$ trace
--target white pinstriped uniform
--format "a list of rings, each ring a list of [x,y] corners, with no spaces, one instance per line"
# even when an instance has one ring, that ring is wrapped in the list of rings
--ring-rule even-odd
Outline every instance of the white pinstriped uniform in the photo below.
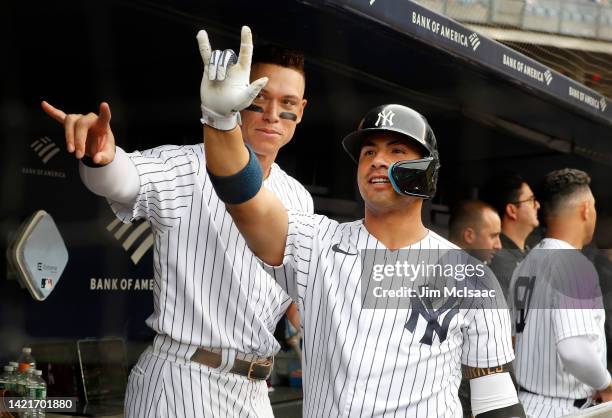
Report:
[[[250,383],[246,378],[222,371],[230,369],[236,353],[266,357],[274,355],[280,348],[273,335],[276,324],[288,307],[290,298],[263,269],[246,245],[222,202],[218,198],[207,175],[203,144],[188,146],[163,146],[141,152],[128,153],[139,173],[141,185],[138,197],[132,208],[116,202],[109,203],[119,219],[126,222],[143,217],[150,222],[154,235],[154,311],[146,322],[157,334],[152,347],[144,353],[131,373],[125,403],[125,414],[130,417],[217,417],[273,416],[265,382]],[[289,209],[313,212],[312,196],[296,181],[274,164],[264,186],[274,192]],[[198,347],[221,349],[223,362],[219,369],[214,370],[188,360]]]
[[[595,286],[595,291],[589,294],[601,294],[597,280],[597,274],[590,261],[567,243],[556,239],[546,238],[539,243],[518,266],[513,275],[510,287],[510,306],[514,308],[513,294],[519,277],[535,277],[533,291],[524,322],[524,329],[516,329],[516,357],[515,366],[517,382],[529,392],[519,392],[519,398],[523,404],[526,412],[531,417],[560,417],[579,409],[574,406],[574,400],[587,398],[593,395],[594,389],[581,382],[565,370],[557,351],[557,343],[565,338],[588,335],[596,342],[600,358],[593,361],[600,361],[606,367],[606,343],[604,329],[605,313],[603,309],[554,309],[563,300],[572,301],[559,292],[551,292],[551,278],[561,285],[565,282],[579,286]],[[519,312],[513,309],[514,328],[520,318]],[[576,299],[572,300],[577,303],[583,303]],[[596,301],[591,303],[600,304]]]
[[[269,269],[278,281],[298,303],[304,334],[304,342],[302,363],[304,384],[304,417],[340,417],[373,416],[431,418],[447,417],[458,418],[463,416],[457,393],[461,377],[461,363],[476,367],[493,367],[513,361],[510,318],[507,309],[470,310],[462,309],[450,321],[446,340],[434,332],[431,345],[421,343],[428,324],[420,315],[414,333],[406,328],[411,309],[362,309],[360,276],[361,260],[357,250],[386,248],[374,236],[370,235],[361,221],[340,224],[323,216],[290,212],[288,235],[283,265]],[[458,248],[432,231],[425,238],[409,247],[414,252],[421,249],[442,250]],[[393,265],[397,252],[387,251]],[[445,313],[437,320],[442,321]]]

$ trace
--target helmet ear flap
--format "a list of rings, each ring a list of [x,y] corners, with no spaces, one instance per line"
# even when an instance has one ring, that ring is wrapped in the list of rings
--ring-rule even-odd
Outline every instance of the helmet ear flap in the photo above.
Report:
[[[417,160],[405,160],[396,162],[389,167],[389,178],[394,189],[398,194],[418,197],[426,199],[430,199],[435,195],[439,164],[438,158],[429,157]]]

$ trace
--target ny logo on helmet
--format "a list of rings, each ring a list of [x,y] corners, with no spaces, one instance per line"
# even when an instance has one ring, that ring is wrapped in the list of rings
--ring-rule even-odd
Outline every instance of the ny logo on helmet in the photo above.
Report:
[[[383,110],[383,111],[378,113],[378,118],[375,124],[375,126],[379,126],[382,124],[383,127],[388,125],[389,126],[393,126],[393,118],[395,115],[392,110],[386,110],[388,111]]]

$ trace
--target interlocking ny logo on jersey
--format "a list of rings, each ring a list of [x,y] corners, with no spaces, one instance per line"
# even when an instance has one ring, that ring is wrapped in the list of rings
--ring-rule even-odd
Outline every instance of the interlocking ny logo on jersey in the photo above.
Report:
[[[33,150],[40,157],[43,164],[45,164],[60,151],[60,148],[49,138],[45,136],[36,140],[29,145]]]
[[[413,298],[412,303],[412,311],[409,319],[404,327],[413,334],[415,332],[419,317],[423,317],[427,324],[425,332],[420,341],[421,344],[432,345],[434,332],[437,334],[441,344],[446,340],[450,323],[455,316],[459,313],[459,301],[455,298],[448,299],[440,308],[436,310],[431,307],[431,303],[427,301],[428,308],[420,298]],[[442,323],[439,323],[439,319],[447,311]]]
[[[384,109],[383,111],[378,113],[378,117],[375,126],[381,126],[385,127],[388,123],[388,126],[393,126],[393,118],[395,115],[393,111],[389,110],[385,111]]]
[[[110,232],[116,229],[113,235],[116,240],[120,241],[131,228],[132,230],[122,243],[124,250],[128,251],[140,237],[145,235],[146,232],[149,232],[144,239],[141,240],[139,245],[132,253],[130,257],[133,263],[137,264],[144,255],[153,245],[154,241],[154,237],[149,224],[147,222],[143,222],[135,224],[122,224],[119,219],[115,219],[105,228]],[[122,225],[118,228],[116,227],[120,224]]]

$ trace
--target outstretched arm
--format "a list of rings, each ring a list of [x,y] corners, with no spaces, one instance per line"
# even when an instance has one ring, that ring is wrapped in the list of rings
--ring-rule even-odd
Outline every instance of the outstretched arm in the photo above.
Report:
[[[269,265],[276,266],[282,264],[288,228],[288,219],[286,210],[281,202],[273,193],[262,187],[260,182],[258,191],[255,196],[242,203],[236,204],[226,204],[227,209],[252,252],[263,261]],[[205,125],[205,150],[207,162],[207,168],[210,174],[220,177],[235,176],[240,177],[249,160],[249,152],[243,142],[241,134],[238,128],[228,132],[219,131]],[[218,194],[223,194],[219,187],[215,185]],[[245,177],[244,182],[248,183],[249,179]],[[259,162],[255,161],[258,167]]]
[[[226,52],[212,51],[206,31],[199,31],[197,38],[204,65],[204,72],[201,85],[201,94],[207,167],[217,194],[225,202],[229,212],[252,252],[267,264],[274,265],[282,264],[288,228],[288,216],[283,204],[269,191],[261,187],[262,181],[261,168],[253,153],[250,153],[244,143],[241,132],[237,125],[237,113],[248,106],[267,82],[266,77],[249,84],[250,67],[253,48],[251,30],[246,26],[242,28],[240,52],[237,62]]]
[[[111,112],[108,103],[100,103],[99,114],[89,113],[85,115],[79,114],[68,114],[44,101],[41,104],[43,110],[52,118],[63,125],[65,131],[66,149],[81,161],[79,169],[82,180],[89,190],[94,193],[125,204],[133,204],[137,197],[140,187],[140,179],[136,168],[124,151],[115,146],[115,139],[110,126]]]

